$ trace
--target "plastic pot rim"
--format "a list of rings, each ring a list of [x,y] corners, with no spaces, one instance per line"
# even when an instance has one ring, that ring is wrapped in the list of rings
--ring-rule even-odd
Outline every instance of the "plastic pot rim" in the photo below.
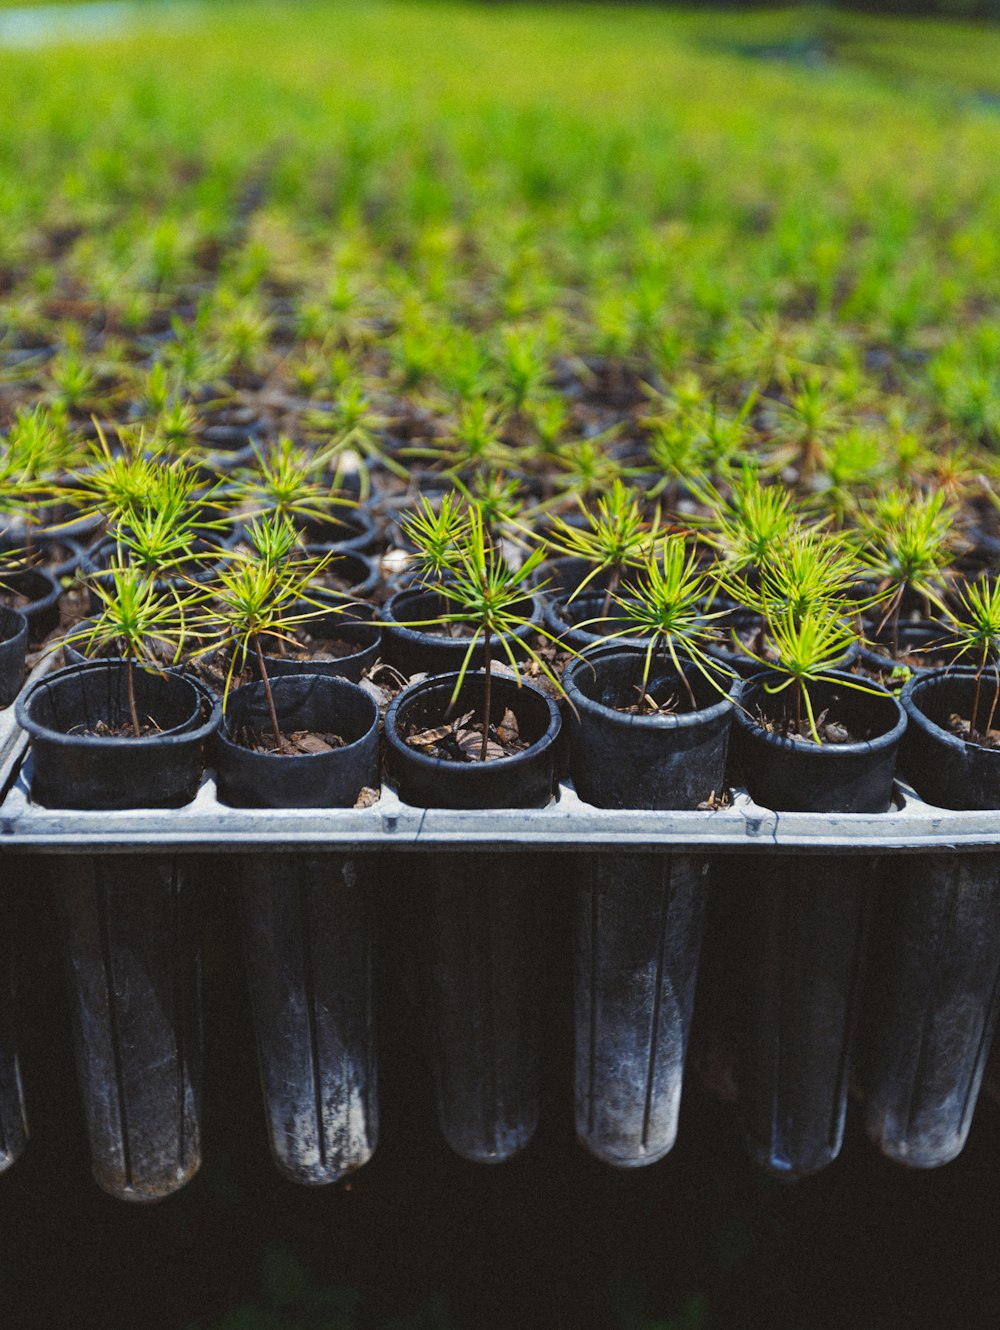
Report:
[[[468,647],[473,643],[473,638],[450,638],[444,633],[427,632],[395,617],[393,603],[402,597],[410,595],[441,595],[435,588],[416,585],[412,585],[395,592],[380,609],[381,622],[384,629],[404,632],[414,645],[432,647],[449,646]],[[534,630],[543,622],[543,608],[539,595],[529,591],[518,604],[530,603],[532,610],[530,622],[509,633],[499,635],[503,640],[513,641]],[[475,645],[482,645],[483,637],[480,633]]]
[[[350,688],[365,698],[372,708],[373,716],[372,722],[357,739],[331,751],[337,754],[348,754],[368,741],[373,729],[377,729],[379,722],[378,707],[374,699],[356,683],[341,676],[313,673],[303,670],[289,674],[276,676],[270,679],[272,694],[284,688],[311,680],[320,684],[323,689],[340,685]],[[251,754],[254,758],[277,762],[287,763],[290,757],[286,754],[259,752],[235,741],[228,733],[228,719],[220,704],[221,720],[215,737],[218,744],[237,753]],[[230,699],[250,690],[255,690],[265,697],[263,681],[257,680],[233,689]],[[329,758],[331,753],[306,753],[293,755],[294,759]],[[279,700],[275,695],[275,706],[280,721],[281,715]]]
[[[841,744],[831,743],[805,745],[793,739],[766,730],[752,718],[746,707],[752,689],[761,685],[765,679],[784,677],[774,670],[764,670],[750,677],[744,682],[739,705],[735,707],[734,721],[749,735],[778,750],[799,753],[808,752],[823,753],[841,760],[887,749],[899,742],[907,726],[907,713],[896,696],[873,681],[866,681],[861,689],[857,688],[858,676],[841,671],[830,671],[815,683],[850,683],[859,696],[870,693],[895,704],[898,712],[895,724],[888,730],[872,739],[859,742]]]
[[[69,735],[41,724],[30,715],[29,707],[34,699],[62,680],[88,672],[109,672],[120,669],[128,663],[121,657],[104,660],[95,660],[66,666],[43,677],[18,697],[14,705],[17,723],[31,736],[44,739],[47,743],[68,748],[80,748],[94,745],[127,744],[130,751],[148,749],[161,751],[164,747],[188,745],[197,740],[206,739],[219,725],[222,713],[221,701],[209,687],[197,678],[167,670],[150,670],[146,671],[190,685],[200,706],[203,701],[209,703],[209,714],[201,724],[193,728],[137,737],[119,736]]]
[[[623,655],[641,659],[647,654],[644,647],[624,642],[620,645],[610,643],[598,650],[570,663],[566,669],[563,678],[567,699],[578,715],[587,714],[616,722],[632,728],[654,732],[694,728],[721,717],[728,710],[735,709],[744,685],[739,676],[731,676],[729,691],[709,706],[671,715],[634,715],[603,704],[587,696],[576,681],[577,674],[596,665],[612,656]],[[681,665],[689,664],[698,669],[697,663],[679,654]],[[676,673],[671,661],[669,665],[671,672]]]
[[[529,763],[555,744],[560,732],[562,720],[558,705],[542,691],[526,681],[518,682],[509,676],[493,673],[491,688],[495,688],[498,681],[516,690],[532,694],[546,704],[549,716],[545,732],[521,752],[486,762],[473,761],[461,763],[427,755],[405,743],[400,735],[397,722],[400,711],[422,692],[448,684],[452,690],[460,674],[453,673],[434,675],[409,685],[394,698],[385,714],[384,729],[386,744],[418,769],[428,773],[442,770],[463,772],[463,778],[474,780],[481,778],[471,773],[488,772],[502,766],[505,771]],[[485,678],[485,670],[467,671],[462,685]]]
[[[931,720],[919,706],[913,694],[930,687],[942,679],[974,681],[977,673],[976,667],[954,665],[920,672],[907,681],[900,694],[900,701],[906,715],[913,723],[936,741],[957,754],[964,754],[971,749],[977,753],[994,754],[1000,759],[1000,749],[992,749],[952,734]]]
[[[26,641],[29,628],[28,620],[23,611],[8,606],[0,605],[0,647],[4,647],[23,636]],[[11,629],[9,632],[5,631],[5,625],[9,625]]]
[[[571,645],[574,635],[581,644],[577,649],[587,653],[588,658],[592,658],[597,650],[614,643],[609,642],[609,634],[598,631],[598,623],[585,627],[574,623],[562,613],[569,603],[566,597],[545,597],[543,592],[543,621],[547,629],[556,637]],[[653,639],[651,635],[626,637],[620,633],[614,633],[615,637],[621,637],[623,643],[634,644],[646,648]],[[613,621],[615,615],[610,611],[604,622]],[[598,591],[592,599],[598,600],[602,597]],[[600,619],[600,615],[590,616],[591,620]],[[585,595],[579,597],[579,602],[586,599]]]
[[[30,567],[14,568],[6,575],[14,582],[19,578],[27,576],[39,578],[48,584],[45,594],[31,600],[19,611],[29,617],[28,611],[37,612],[41,609],[50,607],[61,596],[63,589],[55,573],[45,566],[39,565]]]

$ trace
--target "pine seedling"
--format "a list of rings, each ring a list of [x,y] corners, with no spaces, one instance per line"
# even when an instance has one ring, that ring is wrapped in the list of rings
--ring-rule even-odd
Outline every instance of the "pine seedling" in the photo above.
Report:
[[[639,498],[618,478],[614,482],[609,493],[598,500],[595,512],[588,510],[581,501],[580,507],[587,520],[587,526],[574,527],[559,517],[554,517],[549,543],[557,553],[583,559],[593,566],[573,592],[571,600],[584,591],[593,579],[605,571],[608,575],[608,584],[600,617],[606,618],[626,568],[639,566],[644,563],[656,540],[657,518],[651,524],[644,516]]]
[[[812,607],[825,603],[833,603],[845,596],[864,578],[867,570],[858,553],[846,536],[832,534],[818,527],[797,526],[788,532],[783,542],[761,567],[759,584],[755,585],[737,577],[726,577],[721,583],[723,590],[745,608],[762,615],[768,605],[772,611],[787,608],[796,620],[803,618]],[[884,599],[886,593],[877,591],[850,601],[854,616],[866,611]]]
[[[522,412],[531,398],[540,395],[547,382],[549,372],[547,351],[544,338],[540,330],[532,328],[510,328],[503,332],[499,361],[505,395],[516,413]]]
[[[0,514],[18,518],[26,524],[26,547],[31,548],[33,530],[37,522],[38,509],[51,503],[59,493],[56,478],[76,456],[76,449],[67,431],[56,424],[50,412],[38,404],[31,411],[20,409],[0,449]]]
[[[421,585],[438,591],[448,575],[457,557],[456,550],[468,534],[470,526],[469,513],[455,492],[446,492],[437,506],[425,495],[419,495],[417,508],[402,519],[403,533],[415,547],[416,552],[413,558],[417,566]]]
[[[776,672],[778,679],[764,683],[764,691],[770,695],[786,694],[784,713],[785,731],[803,735],[803,716],[808,724],[809,733],[816,744],[823,744],[808,686],[825,681],[857,640],[857,634],[850,622],[851,604],[845,600],[817,602],[797,616],[788,603],[765,594],[762,598],[761,607],[765,638],[774,656],[773,660],[756,657],[762,667]],[[845,686],[868,692],[876,690],[844,680],[837,680]]]
[[[495,544],[500,542],[501,534],[515,529],[523,508],[520,485],[518,479],[506,477],[502,472],[495,470],[484,471],[476,470],[469,486],[460,478],[456,478],[456,486],[469,503],[476,506],[482,514],[490,538]]]
[[[512,451],[501,440],[503,413],[485,398],[476,397],[462,403],[458,418],[447,437],[438,444],[407,450],[409,456],[431,458],[445,473],[454,476],[464,473],[473,473],[482,468],[501,469],[513,461]]]
[[[826,443],[832,432],[840,425],[840,404],[816,375],[809,375],[792,394],[787,405],[781,408],[786,420],[782,433],[788,442],[788,458],[797,467],[800,485],[806,485],[824,464]]]
[[[376,412],[361,384],[354,380],[342,384],[329,411],[312,411],[305,420],[311,430],[329,432],[330,440],[316,453],[315,464],[321,468],[332,468],[336,476],[341,473],[350,454],[360,460],[361,499],[366,501],[371,492],[370,467],[374,465],[383,468],[406,482],[409,478],[408,470],[385,449],[381,436],[390,423],[388,418]]]
[[[91,446],[89,465],[70,473],[71,486],[66,493],[81,515],[99,515],[106,524],[117,522],[148,494],[155,480],[157,466],[143,449],[141,435],[125,434],[120,440],[120,452],[113,451],[101,426],[95,421],[98,437]]]
[[[114,563],[106,575],[93,581],[93,588],[101,603],[100,611],[85,628],[71,633],[66,640],[81,643],[85,653],[98,652],[110,646],[125,660],[128,703],[134,737],[140,737],[142,732],[136,699],[134,669],[141,665],[162,669],[164,648],[173,648],[170,664],[179,660],[191,635],[191,615],[202,599],[198,593],[183,594],[172,587],[163,592],[149,572],[131,563]]]
[[[993,696],[985,726],[979,732],[987,736],[993,728],[1000,695],[1000,581],[990,579],[966,584],[956,590],[949,608],[947,624],[947,642],[957,648],[956,658],[970,657],[976,668],[974,701],[968,721],[970,738],[977,732],[977,718],[979,714],[983,675],[989,665],[993,668],[994,684]]]
[[[943,492],[927,495],[895,489],[877,498],[871,510],[862,517],[861,528],[867,538],[867,547],[862,559],[870,574],[878,580],[881,589],[889,592],[883,623],[891,622],[893,653],[898,653],[898,629],[901,606],[906,591],[914,593],[943,611],[942,597],[947,587],[946,569],[950,560],[958,510],[948,503]]]
[[[355,506],[324,479],[324,458],[296,444],[288,437],[282,436],[264,451],[256,450],[255,465],[240,473],[231,484],[233,506],[246,504],[255,510],[255,515],[270,515],[302,524],[327,519],[336,506]]]
[[[487,761],[491,718],[492,662],[499,646],[520,685],[521,669],[507,637],[530,624],[535,632],[553,642],[557,640],[547,630],[531,622],[530,610],[527,614],[522,607],[532,594],[534,573],[545,556],[544,548],[536,547],[516,570],[509,565],[491,541],[481,513],[474,504],[469,509],[467,527],[455,543],[447,577],[437,588],[445,607],[436,617],[407,625],[415,627],[461,625],[471,630],[469,645],[459,670],[451,701],[457,701],[478,643],[483,645],[482,737],[478,760]],[[554,672],[530,644],[521,638],[519,648],[559,692],[562,686]]]
[[[706,477],[704,440],[695,421],[688,416],[676,416],[670,419],[656,418],[647,422],[650,432],[647,448],[650,473],[660,476],[648,493],[650,499],[664,496],[668,512],[676,509],[682,485],[705,483]]]
[[[786,542],[799,523],[789,492],[781,486],[762,486],[757,470],[747,464],[738,481],[733,484],[728,501],[710,486],[700,496],[710,510],[706,525],[706,538],[719,552],[722,561],[729,574],[759,571]]]
[[[226,707],[236,674],[244,668],[251,652],[256,659],[265,695],[276,751],[281,752],[284,744],[265,660],[263,641],[273,638],[281,643],[294,643],[295,629],[318,614],[336,611],[336,606],[318,604],[310,599],[310,584],[317,565],[286,562],[276,567],[273,548],[263,557],[257,552],[237,554],[219,569],[211,590],[211,597],[199,624],[200,634],[212,640],[193,654],[197,657],[221,649],[230,656],[223,687],[223,711]],[[298,609],[303,604],[317,604],[317,609]]]
[[[561,502],[566,495],[584,504],[609,491],[615,482],[636,473],[622,466],[607,450],[607,444],[616,436],[616,428],[566,444],[558,450],[556,461],[559,469],[558,480],[560,494],[540,507],[549,508]]]
[[[688,550],[683,534],[670,534],[660,539],[657,549],[648,553],[639,577],[623,584],[622,594],[613,597],[624,624],[601,641],[622,637],[637,636],[648,639],[640,691],[640,710],[647,697],[648,681],[654,660],[659,654],[669,661],[685,686],[692,709],[697,707],[695,696],[682,665],[682,656],[695,663],[702,674],[723,694],[717,676],[726,673],[726,668],[708,657],[704,648],[715,638],[713,622],[726,612],[706,613],[705,605],[714,590],[715,576],[699,566],[697,552]]]

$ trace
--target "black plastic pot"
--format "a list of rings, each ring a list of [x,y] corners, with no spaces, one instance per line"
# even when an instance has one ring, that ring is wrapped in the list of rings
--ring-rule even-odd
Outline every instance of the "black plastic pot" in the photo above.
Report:
[[[733,744],[748,789],[755,802],[778,811],[829,812],[886,812],[890,806],[897,754],[907,721],[898,701],[875,683],[865,683],[862,692],[855,676],[831,674],[826,681],[809,686],[815,715],[827,710],[853,734],[866,737],[861,741],[841,744],[803,744],[765,729],[755,720],[759,711],[771,719],[782,716],[786,694],[768,696],[763,683],[779,680],[773,672],[763,672],[746,682],[734,718]]]
[[[28,600],[17,609],[27,619],[29,643],[40,643],[55,629],[59,626],[61,586],[52,573],[40,568],[31,568],[4,573],[0,578],[4,590]]]
[[[25,662],[28,642],[28,623],[22,613],[0,606],[0,707],[9,706],[15,699],[23,683]]]
[[[331,588],[331,594],[345,594],[355,601],[368,600],[376,594],[380,581],[379,569],[374,559],[366,554],[354,552],[332,555],[323,571],[345,583],[345,589],[341,591]],[[328,552],[320,546],[306,546],[306,554],[311,557],[321,557]],[[312,588],[326,590],[322,574],[312,580]]]
[[[302,524],[307,543],[324,551],[333,551],[339,553],[362,553],[371,550],[377,542],[378,530],[376,519],[367,506],[345,506],[323,518],[311,518]]]
[[[200,944],[200,894],[192,879],[193,864],[189,856],[125,855],[63,855],[47,861],[59,911],[67,964],[76,1058],[95,1177],[101,1187],[118,1198],[138,1202],[160,1200],[188,1182],[200,1165],[200,1115],[202,1054]]]
[[[461,636],[449,637],[444,633],[406,625],[432,620],[441,613],[453,612],[457,607],[446,601],[437,592],[419,587],[411,587],[394,594],[382,608],[384,660],[406,677],[419,673],[438,675],[460,671],[469,648],[469,638]],[[526,597],[515,609],[531,621],[506,637],[507,644],[517,653],[520,641],[528,639],[542,618],[542,604],[536,597]],[[484,647],[481,637],[473,649],[468,664],[470,669],[480,669],[484,663]],[[494,658],[507,659],[499,640],[494,646]]]
[[[575,652],[590,652],[612,644],[607,640],[614,635],[619,635],[618,646],[626,641],[645,647],[651,639],[647,637],[630,636],[626,639],[620,636],[635,624],[613,603],[607,616],[603,616],[604,592],[584,592],[571,602],[562,596],[547,598],[544,605],[544,623],[549,632]]]
[[[537,1020],[541,979],[538,915],[547,866],[541,856],[457,853],[420,855],[411,872],[424,883],[428,905],[422,963],[429,1007],[438,1117],[445,1140],[462,1157],[481,1162],[502,1162],[528,1144],[538,1123]],[[439,723],[448,710],[455,677],[428,680],[403,691],[392,704],[385,720],[389,769],[403,799],[436,808],[542,807],[553,795],[554,751],[560,723],[557,706],[536,690],[497,675],[492,682],[497,715],[512,708],[530,748],[517,756],[486,763],[451,763],[409,750],[401,737],[409,723]],[[469,675],[458,698],[456,715],[473,708],[481,692],[482,674]]]
[[[235,690],[230,696],[223,721],[215,740],[213,757],[220,801],[236,807],[320,808],[349,807],[355,802],[361,787],[378,785],[378,709],[370,695],[341,677],[300,672],[277,677],[270,683],[279,721],[286,731],[302,730],[337,733],[345,745],[326,753],[286,756],[251,750],[233,739],[244,726],[267,734],[271,727],[264,686],[260,681]]]
[[[13,1018],[12,951],[12,939],[6,936],[0,940],[0,1173],[12,1166],[22,1154],[28,1139],[28,1129],[23,1100],[20,1069]]]
[[[587,575],[593,571],[593,564],[586,560],[575,556],[558,556],[539,563],[535,576],[534,583],[545,600],[564,599],[573,593]],[[602,570],[591,577],[587,589],[596,592],[606,591],[610,578],[610,571]]]
[[[332,1183],[365,1164],[377,1146],[377,1069],[372,972],[372,901],[371,856],[284,854],[242,855],[238,862],[240,908],[245,957],[272,1156],[281,1172],[295,1182],[310,1185]]]
[[[73,855],[51,859],[49,870],[62,921],[67,958],[77,1060],[95,1177],[107,1191],[126,1200],[155,1200],[176,1191],[200,1166],[199,1132],[201,1056],[199,941],[190,860],[156,855]],[[90,729],[99,719],[117,726],[129,715],[123,661],[109,661],[68,668],[41,680],[17,702],[17,720],[31,735],[33,762],[32,797],[51,806],[96,810],[179,806],[192,798],[200,781],[204,743],[219,721],[219,706],[202,685],[175,675],[136,674],[136,693],[141,713],[154,715],[164,732],[142,739],[106,739],[66,733],[81,724]]]
[[[490,762],[455,762],[430,756],[406,744],[404,736],[410,727],[428,728],[481,707],[484,674],[480,671],[468,673],[455,701],[451,701],[457,674],[426,679],[402,691],[392,702],[385,717],[386,759],[387,771],[403,801],[421,807],[474,808],[527,808],[544,806],[553,795],[555,746],[561,726],[557,705],[529,684],[518,685],[508,676],[494,675],[491,683],[493,716],[498,720],[509,707],[518,719],[521,737],[530,744],[528,749],[510,757]]]
[[[159,674],[133,666],[137,708],[142,718],[152,718],[160,732],[139,738],[98,737],[77,732],[103,724],[116,729],[129,723],[126,662],[114,659],[67,667],[41,679],[16,701],[16,720],[30,735],[32,761],[31,798],[46,807],[76,809],[173,808],[191,802],[199,786],[203,770],[205,744],[220,722],[220,705],[198,680],[173,673]]]
[[[563,681],[575,714],[570,721],[570,771],[579,797],[603,808],[689,809],[723,790],[728,740],[738,682],[719,673],[714,684],[694,664],[686,663],[685,674],[700,709],[655,716],[634,715],[618,710],[636,701],[647,657],[642,646],[608,645],[586,659],[570,662]],[[683,702],[688,694],[673,666],[654,661],[645,690],[658,700],[673,696]]]
[[[759,623],[759,618],[751,612],[737,609],[731,611],[728,615],[715,621],[715,629],[719,639],[706,649],[711,659],[724,667],[733,671],[742,678],[747,679],[762,671],[760,663],[737,646],[732,639],[732,631],[755,630]]]
[[[582,884],[577,893],[575,936],[576,1043],[575,1088],[577,1136],[592,1153],[609,1163],[628,1168],[662,1159],[675,1143],[704,914],[707,861],[700,856],[654,853],[596,853],[581,859]],[[642,648],[606,648],[584,661],[572,662],[563,679],[576,713],[571,725],[571,771],[580,796],[603,808],[693,808],[712,792],[722,790],[732,705],[692,665],[688,674],[701,710],[664,717],[638,717],[613,709],[632,701],[646,661]],[[682,685],[671,667],[655,668],[647,686],[654,696],[677,694]]]
[[[869,994],[866,1127],[885,1155],[915,1168],[937,1167],[959,1154],[967,1137],[997,1017],[1000,994],[1000,854],[919,856],[894,861],[888,873]],[[902,701],[910,721],[900,765],[921,796],[946,808],[1000,808],[1000,752],[962,741],[942,727],[953,712],[969,717],[975,696],[975,670],[953,669],[919,675],[905,687]],[[992,681],[984,675],[978,722],[983,723],[993,699]]]
[[[956,656],[957,648],[949,649],[945,642],[947,631],[944,625],[931,620],[916,620],[901,623],[898,628],[898,656],[907,657],[906,668],[912,673],[922,673],[951,665]],[[904,674],[895,680],[890,676],[898,663],[892,656],[892,630],[886,627],[870,635],[869,644],[858,651],[858,660],[861,667],[881,675],[884,686],[890,690],[901,689],[909,676]]]
[[[315,605],[303,603],[292,606],[289,614],[308,613],[311,617],[302,623],[302,628],[317,641],[339,642],[352,650],[332,660],[320,661],[296,656],[290,646],[287,655],[278,655],[273,641],[261,645],[265,651],[265,664],[270,677],[303,673],[336,676],[356,682],[379,658],[381,647],[381,627],[374,619],[374,610],[369,606],[344,604],[342,611],[332,610],[327,614],[317,614]],[[331,600],[342,600],[336,593],[329,593]]]
[[[194,462],[199,478],[209,483],[253,463],[255,456],[255,444],[260,438],[260,424],[255,420],[247,424],[231,423],[220,417],[205,427],[198,439],[202,452]]]
[[[45,570],[57,579],[71,575],[79,566],[83,556],[83,547],[75,540],[63,535],[44,535],[34,530],[29,537],[27,530],[13,530],[9,529],[0,532],[0,550],[19,551],[29,560],[32,555],[40,556]]]
[[[368,1161],[377,1144],[377,1067],[372,980],[372,858],[273,852],[236,857],[244,951],[272,1154],[279,1169],[292,1180],[309,1186],[334,1182]],[[352,805],[363,787],[377,785],[377,707],[367,695],[342,679],[290,676],[274,680],[275,702],[284,723],[336,727],[344,737],[363,731],[351,746],[327,755],[294,758],[250,753],[220,738],[227,791],[241,795],[240,806],[302,807],[303,790],[324,792],[329,807]],[[227,725],[267,719],[261,708],[262,684],[235,691],[227,709]],[[252,760],[243,776],[232,774],[244,753]]]
[[[732,1000],[739,1025],[737,1083],[749,1150],[758,1162],[775,1174],[791,1178],[815,1172],[836,1158],[841,1146],[877,865],[875,857],[788,856],[724,860],[720,871],[739,871],[739,881],[716,877],[732,966]],[[809,747],[767,732],[751,720],[759,707],[772,716],[784,703],[763,693],[763,675],[746,684],[733,725],[743,751],[743,771],[754,800],[778,811],[882,812],[890,806],[896,750],[906,724],[899,702],[882,692],[875,696],[848,689],[837,679],[812,689],[816,712],[828,706],[855,733],[872,735],[865,743]]]
[[[957,1157],[967,1138],[997,1020],[1000,997],[1000,854],[978,855],[922,855],[895,858],[888,867],[873,951],[866,1019],[865,1117],[868,1134],[886,1156],[915,1168],[934,1168]]]
[[[903,691],[901,701],[910,722],[900,759],[900,770],[924,799],[943,808],[962,809],[1000,809],[1000,750],[986,748],[953,735],[946,728],[950,715],[957,713],[969,719],[976,691],[976,670],[970,667],[950,667],[946,669],[924,673],[910,681]],[[992,705],[996,680],[990,669],[983,673],[977,724],[984,724]]]

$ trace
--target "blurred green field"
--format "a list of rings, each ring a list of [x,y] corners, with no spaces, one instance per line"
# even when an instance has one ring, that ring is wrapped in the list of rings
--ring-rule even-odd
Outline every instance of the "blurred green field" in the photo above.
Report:
[[[301,383],[316,383],[316,340],[301,331],[318,309],[361,320],[345,340],[350,369],[398,393],[438,384],[459,336],[491,348],[505,337],[536,339],[541,355],[617,356],[659,383],[694,367],[712,392],[731,398],[816,370],[839,401],[844,420],[883,432],[904,407],[930,429],[991,446],[1000,424],[1000,178],[1000,30],[973,25],[870,19],[813,9],[744,14],[646,8],[399,3],[266,5],[234,2],[151,16],[119,38],[0,53],[0,312],[9,345],[41,338],[72,347],[88,334],[54,299],[102,302],[122,331],[141,329],[156,309],[195,318],[209,343],[226,321],[272,317],[253,303],[285,298],[293,326],[280,353]],[[42,379],[23,385],[36,395],[51,387]]]

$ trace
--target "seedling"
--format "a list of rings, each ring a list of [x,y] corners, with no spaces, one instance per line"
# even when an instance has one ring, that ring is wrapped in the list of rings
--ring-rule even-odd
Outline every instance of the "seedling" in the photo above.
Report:
[[[417,510],[405,515],[402,524],[404,534],[415,547],[416,553],[413,557],[419,570],[421,584],[430,589],[440,590],[441,585],[450,572],[456,560],[458,547],[469,533],[471,520],[468,512],[454,492],[446,492],[437,506],[425,495],[419,495]]]
[[[889,594],[883,623],[891,623],[893,654],[898,652],[898,627],[903,598],[908,590],[944,611],[942,597],[947,587],[946,570],[950,557],[958,515],[957,509],[948,503],[943,492],[927,495],[896,489],[881,495],[861,523],[869,543],[862,558],[869,571]]]
[[[586,560],[592,567],[573,592],[570,600],[581,594],[595,577],[606,572],[609,579],[600,616],[606,618],[626,568],[639,566],[645,562],[656,539],[657,520],[646,521],[639,498],[628,490],[620,479],[616,479],[609,494],[598,500],[596,511],[590,512],[581,501],[580,508],[586,519],[586,526],[574,527],[559,517],[553,518],[549,543],[555,552]]]
[[[700,567],[696,552],[688,550],[683,534],[670,534],[660,540],[657,550],[648,554],[638,578],[623,585],[623,594],[613,597],[625,625],[602,640],[632,636],[648,638],[640,690],[640,711],[647,696],[648,682],[653,662],[659,654],[671,663],[686,690],[692,710],[697,708],[697,702],[682,663],[682,657],[692,661],[708,681],[723,694],[717,678],[728,673],[726,667],[710,659],[704,649],[715,637],[714,622],[726,612],[707,612],[705,606],[714,589],[715,576]]]
[[[977,733],[988,735],[993,728],[1000,695],[1000,582],[991,579],[966,584],[955,592],[950,606],[947,626],[949,643],[957,647],[956,658],[971,657],[976,667],[974,700],[968,720],[970,738]],[[994,690],[985,726],[977,727],[983,676],[988,666],[992,667]]]
[[[478,644],[482,643],[484,679],[481,708],[482,734],[478,760],[487,761],[491,719],[492,662],[498,645],[520,684],[521,669],[507,637],[530,625],[533,630],[553,643],[556,639],[540,626],[532,624],[530,613],[522,608],[531,595],[533,574],[545,556],[544,548],[536,547],[517,569],[511,567],[492,544],[481,511],[474,504],[469,509],[467,526],[456,540],[447,567],[447,576],[436,588],[445,607],[437,616],[408,624],[412,627],[463,625],[472,630],[468,647],[459,670],[451,701],[456,702]],[[560,681],[537,651],[522,638],[518,646],[556,689],[561,691]]]
[[[354,506],[351,501],[338,492],[325,477],[325,459],[296,444],[288,437],[282,436],[265,451],[256,450],[256,465],[237,475],[231,486],[231,500],[234,506],[245,504],[254,510],[256,515],[271,515],[278,519],[302,523],[325,520],[337,506]]]
[[[370,467],[375,464],[404,480],[409,480],[408,470],[387,451],[382,441],[382,435],[389,423],[389,419],[373,410],[369,397],[359,383],[349,381],[342,385],[330,411],[311,411],[306,422],[312,430],[330,432],[332,438],[316,454],[315,465],[320,468],[332,468],[339,475],[350,453],[361,460],[360,479],[362,501],[370,496]]]
[[[776,673],[778,679],[764,683],[764,691],[771,696],[785,694],[784,732],[804,737],[803,720],[814,743],[822,744],[809,687],[826,679],[858,641],[856,622],[858,603],[850,598],[850,555],[834,541],[818,542],[814,535],[802,534],[795,539],[789,559],[781,551],[762,571],[758,589],[743,588],[743,600],[761,616],[761,647],[755,650],[743,647],[763,667]],[[837,684],[863,692],[877,691],[861,683],[839,678]],[[838,585],[838,574],[848,575]]]
[[[152,575],[134,564],[115,562],[104,577],[93,582],[93,588],[101,603],[101,610],[86,627],[70,634],[66,640],[81,643],[86,653],[101,651],[110,646],[124,659],[128,702],[133,735],[140,738],[142,731],[136,702],[134,670],[141,665],[160,670],[163,666],[165,649],[173,648],[169,663],[177,663],[192,633],[191,616],[202,600],[198,593],[183,594],[174,588],[160,589]]]
[[[790,493],[781,486],[763,486],[756,468],[746,465],[740,479],[732,485],[730,498],[726,500],[711,486],[701,496],[709,508],[709,516],[704,523],[707,539],[715,546],[728,573],[741,575],[746,580],[750,574],[758,574],[786,544],[799,523]]]
[[[513,461],[513,453],[501,440],[502,412],[486,399],[477,397],[462,403],[457,421],[446,438],[439,444],[407,449],[407,456],[430,459],[444,472],[454,477],[463,473],[470,474],[481,468],[502,468]]]
[[[224,712],[236,675],[243,670],[251,653],[255,656],[265,695],[276,752],[282,752],[284,743],[265,660],[264,639],[293,644],[295,629],[318,614],[335,612],[338,606],[320,605],[311,599],[310,584],[316,570],[316,563],[278,562],[279,553],[287,538],[287,526],[272,516],[273,529],[269,535],[263,523],[256,526],[252,551],[238,553],[219,569],[211,590],[212,595],[199,622],[199,634],[211,640],[195,652],[193,658],[222,649],[229,657],[223,685],[223,708]],[[316,605],[316,609],[297,609],[302,603]]]

